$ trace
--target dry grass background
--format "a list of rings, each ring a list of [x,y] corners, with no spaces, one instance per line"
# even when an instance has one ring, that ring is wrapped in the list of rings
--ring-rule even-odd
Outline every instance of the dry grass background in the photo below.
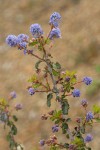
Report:
[[[5,43],[5,39],[8,34],[17,34],[24,33],[28,34],[32,37],[29,31],[30,25],[34,23],[40,23],[45,31],[45,35],[49,30],[49,24],[48,26],[49,17],[54,11],[58,11],[62,16],[61,30],[62,32],[62,39],[55,41],[54,47],[51,51],[52,55],[54,56],[54,60],[61,62],[64,70],[76,70],[80,80],[80,78],[86,75],[91,76],[95,80],[93,84],[89,88],[83,85],[81,88],[82,92],[82,97],[78,100],[70,99],[71,106],[74,111],[70,113],[72,117],[77,116],[82,113],[81,107],[79,106],[80,102],[80,99],[85,97],[89,100],[90,104],[90,110],[94,102],[100,104],[100,95],[99,91],[100,87],[100,55],[99,57],[100,51],[100,0],[16,0],[0,0],[0,97],[7,98],[8,94],[14,89],[18,95],[16,100],[11,103],[12,107],[17,102],[21,102],[24,108],[22,111],[17,113],[19,120],[17,124],[18,130],[19,132],[16,138],[20,142],[25,145],[25,150],[39,150],[38,141],[42,138],[47,138],[51,135],[51,131],[50,127],[53,125],[50,123],[41,121],[40,117],[42,113],[48,112],[46,105],[46,94],[38,94],[32,97],[28,93],[26,89],[29,84],[27,82],[28,78],[35,72],[33,65],[34,66],[36,59],[29,56],[24,56],[22,52],[12,48],[9,48]],[[89,130],[94,136],[94,141],[90,144],[93,146],[93,150],[100,150],[99,142],[100,134],[99,125],[94,125],[94,128]],[[0,150],[9,150],[8,144],[5,140],[5,136],[7,131],[2,130],[3,125],[0,125]],[[59,140],[60,139],[64,140],[63,137],[59,136]]]

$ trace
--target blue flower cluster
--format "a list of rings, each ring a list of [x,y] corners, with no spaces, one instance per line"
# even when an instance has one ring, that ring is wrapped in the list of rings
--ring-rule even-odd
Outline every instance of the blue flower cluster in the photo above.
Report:
[[[35,92],[34,88],[29,88],[28,91],[30,95],[36,94],[35,93]]]
[[[59,126],[58,125],[54,125],[52,128],[52,132],[55,133],[53,132],[58,132],[59,128]]]
[[[50,17],[50,19],[49,24],[53,26],[54,27],[58,27],[59,26],[59,22],[61,18],[61,16],[58,12],[54,12]]]
[[[13,47],[17,46],[17,37],[14,35],[8,35],[6,39],[6,43],[10,46]]]
[[[19,49],[26,49],[27,45],[27,42],[29,38],[26,34],[19,34],[17,37],[17,43],[19,47]]]
[[[58,12],[54,12],[50,17],[49,25],[50,24],[51,25],[51,29],[52,29],[49,35],[49,39],[52,40],[55,38],[61,38],[61,33],[59,27],[58,29],[59,23],[59,22],[61,18],[60,14]]]
[[[22,49],[26,50],[24,52],[25,55],[27,52],[27,47],[29,36],[28,36],[25,34],[19,34],[18,36],[12,35],[8,35],[6,39],[6,43],[11,47],[19,46],[18,47],[18,49],[22,50],[20,49]],[[48,22],[52,25],[52,29],[49,35],[49,39],[53,40],[55,38],[59,38],[61,37],[61,33],[59,27],[58,29],[59,22],[61,18],[60,14],[56,12],[54,12],[50,17],[50,21]],[[43,31],[41,27],[38,23],[34,23],[36,24],[32,24],[30,27],[30,31],[32,34],[34,38],[39,38],[43,35]]]
[[[40,140],[40,142],[39,142],[41,146],[44,146],[45,144],[45,140]]]
[[[30,37],[25,34],[20,34],[17,36],[18,40],[17,38],[18,43],[23,42],[27,42],[29,38]]]
[[[43,35],[43,31],[40,25],[36,23],[37,24],[32,24],[30,27],[30,31],[32,34],[34,38],[39,38]]]
[[[92,82],[92,78],[90,77],[85,77],[84,76],[83,81],[86,85],[90,85]]]
[[[80,97],[80,90],[78,89],[74,89],[72,93],[73,97]]]
[[[61,33],[59,28],[53,28],[50,33],[49,38],[49,39],[53,40],[55,38],[61,38]]]
[[[16,97],[17,95],[15,91],[12,91],[10,94],[11,99],[17,98]]]
[[[18,36],[12,35],[8,35],[6,39],[6,43],[10,46],[13,47],[18,46],[18,49],[26,49],[28,40],[30,38],[25,34],[19,34]]]
[[[23,53],[24,53],[25,56],[27,52],[27,49],[24,49]]]
[[[91,134],[87,134],[87,135],[84,139],[85,142],[91,142],[93,140],[93,136]]]
[[[94,117],[93,113],[90,111],[86,114],[86,120],[89,121],[93,119]]]
[[[15,108],[17,111],[22,109],[23,108],[22,104],[17,104],[16,103]]]

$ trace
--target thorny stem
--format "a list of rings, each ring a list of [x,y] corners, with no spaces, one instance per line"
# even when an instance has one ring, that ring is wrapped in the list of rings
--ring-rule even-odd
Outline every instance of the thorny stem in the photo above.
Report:
[[[49,62],[47,61],[48,55],[47,57],[46,51],[42,43],[44,55],[45,61],[48,67],[49,73],[51,77],[53,83],[54,89],[57,89],[57,83],[52,72],[52,69]],[[70,131],[70,129],[68,129],[68,131],[71,141],[73,140],[73,137]],[[50,90],[46,91],[36,91],[39,92],[49,92]],[[56,98],[57,97],[59,93],[54,93],[56,94]],[[68,96],[73,95],[71,94],[67,95],[65,96]],[[49,36],[50,35],[48,35],[47,40]],[[48,82],[46,78],[47,84]],[[57,144],[60,146],[62,145]],[[51,32],[51,31],[50,30],[50,32]],[[49,34],[50,34],[50,33],[49,32]]]
[[[83,82],[84,81],[80,81],[74,84],[73,85],[79,84]]]
[[[47,85],[48,85],[49,90],[50,90],[50,86],[48,80],[48,79],[49,78],[45,77]]]
[[[40,59],[40,60],[45,62],[46,61],[35,54],[31,53],[31,55],[39,59]]]
[[[46,90],[48,91],[42,90],[38,90],[34,92],[50,92],[52,90]]]
[[[44,55],[46,60],[47,61],[45,61],[48,67],[49,73],[51,77],[53,83],[54,89],[57,89],[56,81],[52,72],[52,69],[49,62],[47,60],[48,56],[47,58],[46,52],[44,46],[43,47]],[[58,95],[58,93],[56,93],[56,98]]]
[[[68,128],[67,132],[69,135],[70,140],[73,141],[74,138],[73,137],[71,132],[69,128]]]
[[[35,54],[31,53],[31,55],[41,60],[42,61],[46,62],[46,63],[48,67],[49,73],[51,77],[54,87],[54,89],[57,89],[56,82],[54,77],[52,73],[52,69],[50,65],[47,60],[47,57],[45,49],[43,45],[42,43],[44,55],[45,59],[40,58],[40,57]],[[58,95],[58,93],[56,93],[56,98]],[[51,32],[51,31],[50,30],[50,32]],[[47,38],[48,38],[48,37],[47,36]]]
[[[53,85],[53,89],[57,90],[58,92],[57,87],[57,81],[56,81],[54,76],[52,72],[52,69],[50,63],[52,62],[48,62],[47,58],[48,60],[48,55],[46,53],[46,49],[45,51],[44,44],[42,42],[41,40],[41,42],[44,54],[44,59],[43,59],[38,56],[34,54],[31,54],[34,56],[42,61],[43,61],[47,64],[48,70],[52,80]],[[70,129],[68,129],[69,137],[70,135],[70,139],[72,142],[73,138],[72,133],[71,134]],[[41,91],[35,91],[38,92],[50,92],[51,90],[49,86],[49,90],[45,91],[44,89],[44,91],[40,90]],[[59,92],[54,93],[56,94],[56,98],[59,94]],[[70,95],[66,95],[64,96],[69,96],[73,94],[68,94]],[[46,79],[48,85],[48,81],[46,77]],[[48,35],[47,40],[49,36],[50,35]],[[50,30],[50,32],[51,32],[51,31]],[[50,34],[50,33],[49,32],[49,34]]]
[[[42,86],[46,89],[48,90],[48,87],[46,86],[41,82],[39,82],[41,85]]]
[[[44,59],[43,59],[47,65],[48,67],[49,73],[51,77],[53,83],[54,89],[57,89],[56,81],[53,75],[51,66],[50,65],[50,64],[47,59],[48,59],[48,57],[46,53],[46,51],[44,47],[44,45],[41,39],[40,43],[41,42],[44,54]],[[56,93],[56,98],[58,95],[58,93]],[[47,40],[49,36],[50,35],[48,35]],[[52,31],[52,28],[51,29]],[[51,32],[51,31],[50,30],[50,32]],[[50,34],[50,33],[49,32],[49,34]]]
[[[52,73],[52,68],[51,68],[49,63],[47,61],[47,64],[49,72],[50,75],[53,83],[54,89],[57,89],[57,87],[55,79]],[[58,95],[58,93],[56,93],[56,98]]]
[[[46,61],[46,63],[48,67],[49,73],[51,77],[53,83],[54,89],[57,89],[57,85],[56,81],[53,74],[52,73],[52,69],[48,61]],[[69,127],[68,130],[69,136],[71,141],[73,141],[73,139],[72,132],[71,134]],[[44,55],[47,60],[47,58],[46,52],[44,47],[44,45],[43,47]],[[56,92],[55,95],[56,93],[56,97],[57,97],[59,93]],[[73,95],[71,94],[67,95],[65,96],[68,96]],[[57,90],[57,91],[58,91],[59,90]]]
[[[73,94],[71,93],[66,95],[64,96],[71,96]]]
[[[53,28],[53,26],[51,26],[51,29],[48,35],[45,43],[46,43],[48,39]]]

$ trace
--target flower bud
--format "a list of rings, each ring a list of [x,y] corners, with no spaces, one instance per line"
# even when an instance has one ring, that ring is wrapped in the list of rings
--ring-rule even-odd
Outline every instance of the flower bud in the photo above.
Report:
[[[80,118],[76,118],[76,122],[79,123],[81,123],[82,119]]]
[[[53,115],[54,114],[54,110],[51,111],[47,113],[50,115]]]
[[[47,117],[45,113],[44,115],[41,116],[42,121],[43,120],[47,120],[48,116]]]
[[[84,99],[81,101],[81,105],[84,107],[87,107],[88,103],[86,99]]]

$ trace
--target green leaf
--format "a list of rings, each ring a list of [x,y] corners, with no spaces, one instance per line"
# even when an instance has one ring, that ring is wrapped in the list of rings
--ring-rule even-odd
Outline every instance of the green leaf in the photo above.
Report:
[[[62,111],[64,115],[67,115],[68,114],[69,106],[68,102],[66,101],[65,100],[62,104]]]
[[[29,46],[34,46],[38,44],[40,42],[36,41],[32,41],[34,42],[31,42],[30,41]]]
[[[52,146],[51,145],[50,150],[59,150],[59,148],[55,146]]]
[[[76,136],[73,142],[73,144],[75,144],[79,146],[83,146],[84,145],[84,141],[81,139],[77,137]]]
[[[100,113],[100,106],[99,106],[95,104],[94,106],[93,104],[93,112],[96,113]]]
[[[13,124],[13,122],[8,120],[7,124],[10,128]]]
[[[54,76],[59,76],[60,73],[53,69],[52,68],[52,72]]]
[[[68,133],[67,135],[66,133],[66,138],[69,139],[70,138]]]
[[[8,104],[6,100],[7,99],[1,98],[0,99],[0,105],[1,103],[0,107],[1,109],[5,109],[6,106],[8,106]]]
[[[59,90],[58,89],[54,87],[52,91],[55,93],[59,93]]]
[[[55,124],[58,124],[60,121],[61,120],[57,120],[56,119]]]
[[[65,121],[63,124],[62,122],[62,126],[64,129],[68,129],[68,125]]]
[[[95,120],[100,123],[100,118],[96,118]]]
[[[38,77],[34,74],[28,81],[29,82],[36,82],[37,78]]]
[[[14,115],[13,114],[13,119],[15,122],[18,121],[18,118]]]
[[[13,125],[11,129],[12,134],[15,135],[17,134],[17,129],[15,125]]]
[[[39,66],[42,61],[40,60],[36,62],[35,67],[37,69],[39,69]]]
[[[55,110],[52,117],[50,119],[53,121],[57,119],[58,122],[60,117],[61,117],[62,113],[62,112],[60,109],[59,111]]]
[[[43,47],[40,43],[40,45],[38,45],[38,50],[41,50],[39,51],[43,50]]]
[[[35,83],[31,86],[36,89],[37,88],[41,86],[41,84],[39,83]]]
[[[66,90],[69,94],[71,88],[70,83],[69,83],[65,85]]]
[[[62,131],[64,135],[66,133],[68,128],[68,124],[64,122],[63,124],[62,122]]]
[[[61,116],[62,112],[60,109],[59,111],[55,111],[54,114],[55,117],[58,118]]]
[[[91,148],[89,147],[87,147],[87,150],[91,150]]]
[[[75,87],[71,87],[72,91],[74,88]]]
[[[47,106],[50,107],[51,105],[51,99],[53,98],[53,94],[51,93],[50,92],[47,96]]]
[[[85,134],[85,126],[84,125],[80,127],[82,128],[80,129],[82,134]]]
[[[64,146],[64,148],[68,149],[69,148],[69,144],[67,143],[65,143]]]
[[[53,68],[56,69],[61,69],[61,65],[57,62],[55,63],[53,63]]]
[[[49,44],[51,41],[49,38],[47,39],[45,39],[45,44]]]
[[[9,133],[6,137],[7,141],[9,142],[11,139],[11,135]]]
[[[71,118],[67,118],[66,121],[67,122],[71,122]]]

